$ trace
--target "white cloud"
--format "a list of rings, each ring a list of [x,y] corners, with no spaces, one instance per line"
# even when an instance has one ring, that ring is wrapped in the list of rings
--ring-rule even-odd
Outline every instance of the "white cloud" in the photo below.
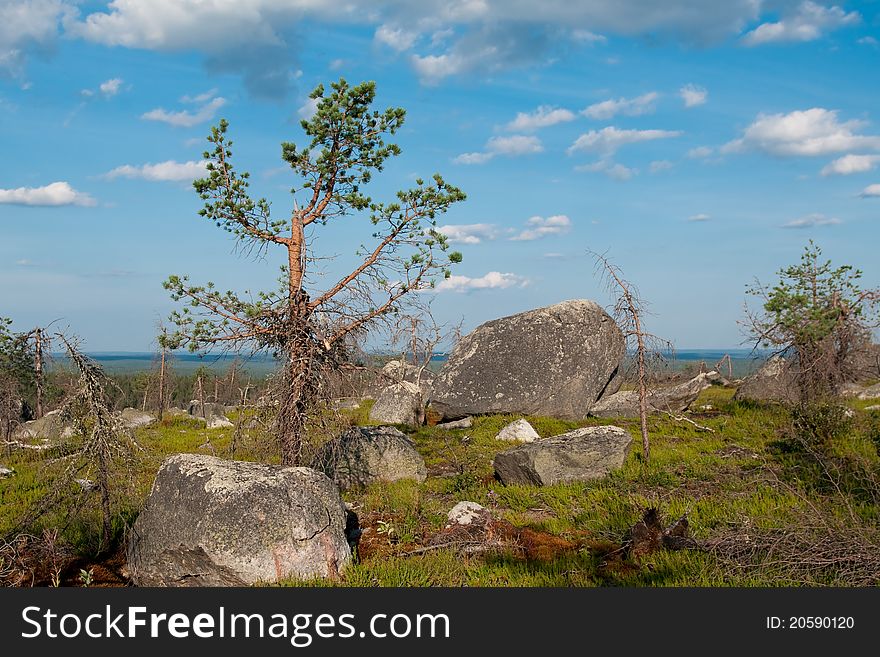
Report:
[[[539,153],[543,151],[543,145],[537,137],[525,135],[496,136],[488,140],[484,151],[478,152],[463,153],[454,158],[453,162],[459,164],[482,164],[488,162],[497,155],[512,157],[523,155]]]
[[[814,213],[788,222],[782,225],[783,228],[792,229],[803,229],[822,226],[837,225],[842,223],[838,218],[830,218],[823,214],[818,213]]]
[[[857,40],[857,43],[861,45],[866,45],[874,47],[880,47],[880,41],[874,37],[870,36],[865,36]]]
[[[308,121],[314,116],[317,111],[320,100],[316,98],[309,98],[298,108],[297,113],[300,118]]]
[[[581,111],[583,115],[593,119],[603,120],[612,118],[617,115],[636,116],[651,113],[655,110],[655,103],[659,96],[658,92],[650,92],[631,99],[621,98],[608,100],[591,105]]]
[[[64,0],[0,0],[0,75],[5,74],[14,77],[23,77],[28,54],[31,50],[46,51],[54,45],[59,32],[59,24],[73,15],[76,10],[71,2]]]
[[[210,101],[217,96],[218,88],[213,88],[205,92],[194,96],[186,95],[180,98],[180,102],[188,104],[202,104]]]
[[[705,222],[710,220],[711,216],[704,213],[700,213],[695,215],[688,217],[688,222]]]
[[[880,184],[873,184],[868,186],[861,192],[860,196],[864,198],[873,197],[880,197]]]
[[[609,155],[615,152],[624,145],[646,141],[677,137],[681,135],[681,131],[655,130],[623,130],[613,127],[607,127],[597,131],[595,130],[580,135],[568,149],[569,154],[580,151],[597,152]]]
[[[686,154],[688,158],[696,159],[700,159],[705,158],[709,156],[713,153],[713,148],[706,146],[700,146],[689,150]]]
[[[123,165],[115,168],[103,176],[111,180],[116,178],[141,179],[151,181],[161,181],[190,182],[206,174],[206,167],[207,161],[198,161],[178,162],[171,160],[154,164],[147,163],[139,166]]]
[[[538,153],[543,151],[543,146],[538,138],[534,136],[516,135],[501,137],[493,137],[487,143],[487,151],[494,153],[513,156],[528,154]]]
[[[514,120],[507,124],[506,129],[512,131],[533,131],[537,129],[551,126],[560,123],[572,121],[576,118],[574,113],[567,109],[557,108],[547,105],[541,105],[533,113],[518,113]]]
[[[603,173],[609,177],[618,180],[628,180],[638,173],[637,169],[627,167],[619,163],[615,163],[607,160],[601,160],[594,163],[576,166],[575,170],[581,172],[594,172]]]
[[[708,98],[708,91],[704,88],[691,84],[680,87],[679,94],[683,101],[685,106],[689,108],[705,104]]]
[[[494,153],[482,152],[469,152],[467,153],[463,153],[457,156],[453,159],[453,163],[458,164],[470,165],[473,164],[482,164],[488,162],[494,157]]]
[[[113,78],[101,83],[99,87],[100,92],[107,98],[114,96],[118,93],[123,82],[122,78]]]
[[[805,42],[819,39],[825,32],[859,23],[862,18],[858,12],[847,12],[839,6],[826,7],[808,0],[799,5],[795,13],[777,22],[760,24],[757,28],[743,35],[742,41],[745,45],[752,46],[776,42]]]
[[[525,287],[529,282],[527,278],[511,273],[504,273],[492,271],[481,277],[476,278],[460,275],[452,275],[442,281],[434,288],[438,291],[466,292],[471,290],[488,289],[503,289],[513,287]]]
[[[495,239],[499,233],[498,227],[493,224],[478,223],[480,224],[452,225],[446,225],[438,227],[438,231],[446,236],[450,243],[473,244],[478,244],[485,240],[487,241]]]
[[[650,163],[649,168],[650,173],[654,174],[674,168],[674,163],[668,160],[657,160]]]
[[[565,234],[570,232],[572,224],[570,218],[565,215],[554,215],[546,218],[539,216],[532,216],[526,223],[527,228],[518,234],[510,238],[512,241],[533,241],[548,236]]]
[[[147,120],[163,122],[176,127],[192,127],[210,120],[215,116],[217,111],[226,104],[226,100],[222,97],[216,97],[211,100],[193,112],[186,110],[175,112],[169,112],[162,108],[158,108],[145,113],[140,118]]]
[[[415,44],[419,36],[418,32],[383,24],[378,27],[374,35],[374,39],[378,42],[387,46],[398,52],[403,52],[411,49]]]
[[[30,188],[23,187],[11,189],[0,189],[0,204],[9,204],[31,206],[66,206],[70,205],[85,206],[96,206],[96,201],[89,195],[76,190],[66,181],[57,181],[42,187]]]
[[[855,120],[839,122],[836,110],[813,108],[802,111],[795,111],[788,114],[759,114],[755,121],[745,129],[742,137],[727,144],[720,151],[724,153],[757,150],[778,156],[819,156],[845,151],[865,149],[880,150],[880,136],[861,135],[856,132],[864,126],[864,122]]]
[[[417,74],[423,82],[430,85],[437,84],[445,78],[459,73],[465,70],[468,66],[467,60],[455,52],[427,56],[412,55],[410,61]]]
[[[820,171],[823,176],[836,175],[848,175],[857,173],[861,173],[873,170],[880,162],[880,155],[863,155],[849,154],[831,162]]]
[[[572,39],[578,42],[592,45],[597,44],[605,44],[609,40],[604,36],[585,29],[575,29],[572,33]]]

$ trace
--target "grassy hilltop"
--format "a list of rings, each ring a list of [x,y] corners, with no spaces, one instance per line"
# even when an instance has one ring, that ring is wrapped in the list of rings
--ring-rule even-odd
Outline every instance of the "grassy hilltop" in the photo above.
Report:
[[[600,481],[539,487],[502,485],[493,478],[492,457],[510,445],[494,439],[499,429],[519,416],[475,417],[473,429],[405,428],[427,463],[429,477],[423,484],[404,480],[343,494],[357,514],[364,531],[355,562],[337,582],[287,582],[291,585],[397,586],[687,586],[827,584],[863,584],[878,572],[876,558],[859,551],[877,539],[880,412],[862,410],[871,402],[849,401],[854,417],[837,421],[822,447],[824,459],[818,460],[793,437],[799,426],[784,408],[733,401],[731,388],[715,386],[703,392],[689,417],[701,427],[664,416],[651,417],[652,459],[644,465],[636,441],[623,468]],[[91,558],[101,526],[96,504],[87,493],[68,490],[38,523],[61,531],[52,547],[39,540],[42,557],[33,574],[35,583],[51,581],[53,568],[61,573],[56,579],[69,584],[124,584],[122,550],[97,562]],[[116,532],[119,543],[146,498],[158,465],[169,453],[190,452],[229,457],[234,429],[210,429],[188,418],[168,419],[136,433],[142,447],[130,476],[116,483]],[[58,453],[18,450],[3,460],[16,470],[16,476],[0,481],[0,535],[6,534],[51,487],[51,480],[64,466]],[[508,528],[493,549],[479,554],[462,554],[456,545],[436,546],[431,540],[443,529],[449,509],[463,499],[484,505]],[[696,549],[633,552],[628,543],[629,531],[648,508],[657,508],[665,525],[686,514]],[[637,420],[567,422],[550,418],[528,418],[542,438],[592,424],[618,424],[638,435]],[[264,431],[254,428],[237,437],[236,459],[272,461]],[[354,412],[344,412],[343,423],[367,424],[369,401]]]

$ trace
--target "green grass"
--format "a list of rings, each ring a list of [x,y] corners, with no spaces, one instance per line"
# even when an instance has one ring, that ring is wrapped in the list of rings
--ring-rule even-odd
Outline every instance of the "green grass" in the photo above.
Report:
[[[494,439],[500,428],[521,416],[509,415],[477,417],[471,429],[451,430],[429,427],[407,430],[429,467],[426,482],[375,483],[365,490],[347,492],[343,497],[357,511],[370,543],[338,581],[285,582],[289,585],[402,586],[774,586],[779,583],[770,573],[732,573],[710,553],[696,551],[656,552],[637,564],[609,555],[648,506],[656,506],[669,522],[687,513],[693,537],[704,541],[735,527],[780,528],[795,522],[809,496],[818,490],[818,474],[797,466],[795,455],[782,449],[790,415],[781,407],[739,403],[732,399],[733,390],[715,386],[703,392],[690,417],[712,432],[663,416],[650,417],[651,460],[643,463],[637,420],[590,420],[575,422],[538,417],[528,419],[543,438],[583,426],[614,423],[632,432],[634,443],[623,467],[602,480],[540,487],[502,485],[493,478],[492,458],[510,445]],[[420,551],[445,524],[447,511],[462,499],[480,503],[517,528],[543,532],[568,541],[573,547],[536,560],[511,552],[467,556],[445,549]],[[137,432],[142,450],[132,477],[118,481],[120,518],[133,519],[147,495],[157,468],[166,456],[177,452],[212,453],[228,458],[234,429],[209,430],[188,419],[174,419]],[[16,468],[17,476],[0,482],[0,535],[44,493],[52,467],[38,453],[19,451],[1,461]],[[856,462],[869,469],[880,467],[880,413],[862,411],[868,403],[854,400],[850,405],[856,412],[852,430],[834,446],[841,460]],[[80,550],[93,543],[89,533],[97,531],[96,513],[77,523],[63,523],[64,508],[45,516],[42,523],[64,527],[65,537]],[[239,440],[236,459],[273,461],[271,442],[257,430]],[[348,422],[368,424],[369,403],[347,413]],[[877,508],[866,500],[856,510],[865,519],[876,518]]]

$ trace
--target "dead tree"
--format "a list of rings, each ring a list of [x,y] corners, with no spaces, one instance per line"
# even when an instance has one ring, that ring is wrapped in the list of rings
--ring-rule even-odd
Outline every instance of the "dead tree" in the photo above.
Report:
[[[648,429],[650,366],[649,361],[660,357],[663,350],[671,350],[671,343],[645,331],[642,322],[643,317],[646,313],[645,302],[640,296],[636,287],[624,278],[619,267],[609,261],[605,255],[592,252],[588,252],[596,261],[598,271],[614,301],[612,316],[623,334],[628,346],[635,346],[635,362],[639,401],[639,414],[642,443],[643,459],[647,463],[650,457],[650,445]]]

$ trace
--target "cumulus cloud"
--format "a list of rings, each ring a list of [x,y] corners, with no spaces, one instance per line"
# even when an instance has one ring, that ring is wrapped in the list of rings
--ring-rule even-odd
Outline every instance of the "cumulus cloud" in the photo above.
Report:
[[[638,173],[637,169],[627,167],[619,163],[615,163],[607,160],[601,160],[594,163],[576,166],[575,170],[581,172],[595,172],[602,173],[613,179],[620,180],[628,180]]]
[[[494,137],[488,140],[484,151],[464,153],[454,158],[453,162],[459,164],[482,164],[488,162],[497,155],[512,157],[543,152],[543,146],[540,140],[534,136],[520,135]]]
[[[837,110],[814,108],[803,111],[796,111],[786,114],[759,114],[755,121],[745,129],[742,137],[728,143],[721,149],[722,153],[755,150],[778,156],[818,156],[847,151],[867,149],[880,150],[880,136],[862,135],[857,133],[865,125],[863,121],[854,120],[839,122]]]
[[[582,151],[603,153],[607,155],[611,155],[624,145],[646,141],[677,137],[681,135],[681,131],[655,130],[622,130],[615,127],[607,127],[600,130],[593,130],[579,136],[568,149],[569,154]]]
[[[316,98],[309,98],[298,108],[297,113],[300,118],[307,121],[313,117],[317,111],[320,100]]]
[[[848,175],[870,171],[874,169],[880,161],[880,155],[863,155],[849,154],[831,162],[820,171],[823,176],[836,175]]]
[[[710,220],[711,216],[707,214],[703,213],[699,213],[691,216],[686,219],[690,222],[705,222]]]
[[[857,11],[847,12],[839,6],[826,7],[809,0],[800,4],[794,13],[777,22],[763,23],[742,37],[742,42],[748,47],[777,42],[806,42],[818,39],[826,32],[860,23],[861,17]]]
[[[117,167],[105,174],[105,178],[113,180],[117,178],[140,179],[152,181],[190,182],[206,174],[206,160],[198,161],[178,162],[169,160],[164,162],[153,164],[149,163],[137,166],[125,165]]]
[[[112,97],[118,93],[123,82],[122,78],[113,78],[104,82],[99,85],[99,91],[106,97]]]
[[[157,108],[143,114],[141,118],[145,120],[164,122],[175,127],[192,127],[210,120],[214,118],[218,110],[226,104],[226,100],[222,97],[215,97],[194,111],[184,110],[173,112],[166,111],[164,108]]]
[[[705,158],[709,156],[713,153],[713,148],[706,146],[700,146],[689,150],[686,154],[688,158],[695,159],[700,159]]]
[[[649,169],[650,173],[654,174],[674,168],[674,163],[668,160],[656,160],[649,163]]]
[[[788,222],[782,225],[783,228],[790,229],[803,229],[822,226],[837,225],[843,223],[837,218],[831,217],[818,213],[813,213]]]
[[[573,40],[579,43],[592,45],[599,44],[605,44],[609,40],[605,36],[598,34],[586,29],[574,29],[571,35]]]
[[[635,116],[651,113],[655,110],[655,103],[659,96],[658,92],[650,92],[631,99],[622,98],[611,99],[591,105],[581,111],[583,115],[593,119],[606,120],[618,115]]]
[[[680,88],[679,94],[687,108],[693,107],[705,104],[708,98],[708,92],[706,89],[693,84],[689,84]]]
[[[509,239],[516,241],[532,241],[548,236],[566,234],[571,230],[572,223],[569,217],[565,215],[554,215],[545,218],[541,216],[533,216],[526,221],[526,229]]]
[[[860,196],[864,198],[873,197],[880,197],[880,184],[873,184],[868,186],[861,192]]]
[[[379,43],[389,47],[398,52],[403,52],[411,49],[415,44],[419,36],[418,32],[383,24],[378,27],[374,35],[374,39]]]
[[[565,122],[570,122],[576,118],[574,113],[567,109],[557,108],[547,105],[541,105],[534,112],[528,113],[521,112],[516,115],[515,119],[506,125],[506,129],[512,131],[523,131],[528,132]]]
[[[73,16],[76,11],[72,3],[65,0],[0,0],[0,76],[20,77],[24,75],[28,54],[49,52],[53,49],[59,33],[59,25]]]
[[[473,244],[478,244],[485,240],[487,241],[495,239],[499,233],[498,227],[493,224],[479,223],[477,224],[453,225],[446,225],[438,227],[438,231],[446,236],[450,243]]]
[[[496,271],[491,271],[483,276],[476,278],[460,275],[453,275],[443,280],[436,286],[435,290],[442,291],[464,292],[483,289],[503,289],[513,287],[524,287],[529,283],[528,279],[513,273],[503,273]]]
[[[0,189],[0,204],[8,204],[30,206],[95,206],[96,202],[90,195],[75,190],[68,182],[59,181],[37,188],[22,187],[11,189]]]

